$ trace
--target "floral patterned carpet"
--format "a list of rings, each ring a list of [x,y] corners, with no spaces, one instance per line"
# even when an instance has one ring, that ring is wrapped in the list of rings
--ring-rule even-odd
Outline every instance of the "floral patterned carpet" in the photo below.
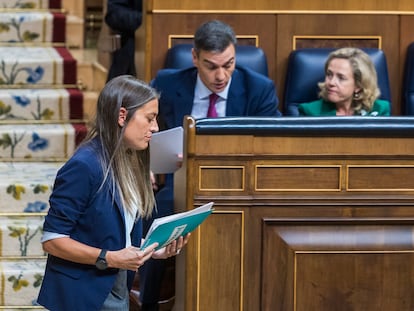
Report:
[[[43,220],[49,206],[48,200],[57,171],[74,151],[76,146],[86,133],[86,128],[83,122],[83,95],[76,85],[76,61],[65,46],[65,15],[58,10],[61,6],[60,0],[39,1],[35,0],[0,0],[0,310],[25,310],[44,309],[36,304],[37,295],[42,281],[46,258],[40,243]]]

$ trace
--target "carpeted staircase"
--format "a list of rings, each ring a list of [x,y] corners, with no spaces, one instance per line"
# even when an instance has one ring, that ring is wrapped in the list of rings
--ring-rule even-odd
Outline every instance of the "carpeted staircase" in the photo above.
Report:
[[[86,132],[83,115],[83,93],[77,87],[77,63],[66,46],[66,15],[61,9],[61,0],[38,1],[32,0],[0,0],[0,310],[14,310],[43,309],[35,303],[43,275],[46,258],[40,243],[41,231],[44,216],[49,207],[48,200],[57,170],[72,153]]]

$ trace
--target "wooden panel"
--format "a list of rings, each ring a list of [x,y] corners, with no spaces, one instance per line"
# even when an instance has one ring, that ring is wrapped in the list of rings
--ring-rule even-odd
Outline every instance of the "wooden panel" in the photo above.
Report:
[[[321,220],[297,220],[285,221],[281,219],[267,219],[264,224],[263,269],[262,282],[262,310],[293,310],[297,311],[316,310],[320,311],[343,310],[364,310],[368,311],[385,310],[390,311],[411,310],[414,306],[414,297],[411,292],[414,285],[414,269],[412,265],[414,258],[414,247],[412,242],[413,222],[403,225],[396,221],[355,219],[347,221]]]
[[[220,137],[220,143],[218,144],[216,135],[205,135],[201,140],[197,140],[195,148],[196,148],[199,154],[208,154],[212,155],[223,154],[238,154],[242,153],[247,154],[252,154],[254,151],[254,137],[252,136],[244,135],[242,140],[238,135],[228,135]],[[222,145],[226,145],[228,148],[222,148]]]
[[[169,35],[168,40],[168,48],[170,48],[178,44],[193,44],[194,39],[194,35]],[[237,45],[249,45],[259,47],[259,36],[255,35],[248,35],[244,36],[236,35],[237,39]]]
[[[185,128],[185,146],[183,167],[175,175],[176,200],[188,209],[210,201],[215,201],[215,212],[192,238],[186,248],[185,255],[178,258],[176,302],[182,302],[182,310],[216,310],[241,311],[272,310],[283,311],[314,310],[323,311],[340,310],[395,311],[414,309],[414,269],[412,265],[414,258],[414,145],[411,138],[381,136],[383,129],[374,137],[313,137],[299,124],[304,136],[287,137],[260,132],[264,135],[208,135],[196,134],[195,120],[187,120]],[[200,178],[206,190],[200,192]]]
[[[412,155],[414,150],[414,145],[411,138],[401,138],[397,139],[391,138],[366,138],[362,137],[358,138],[348,137],[270,137],[262,137],[254,139],[254,150],[256,154],[269,154],[273,147],[273,153],[279,155],[305,155],[309,156],[338,155],[342,157],[359,155],[361,156],[376,155],[391,156]]]
[[[244,191],[245,187],[245,171],[243,166],[199,166],[199,191]]]
[[[284,166],[256,165],[255,191],[340,191],[341,177],[341,166],[324,166],[308,165]]]
[[[395,11],[410,11],[414,10],[413,4],[411,0],[379,1],[373,0],[361,1],[357,0],[339,1],[309,0],[293,0],[289,1],[279,0],[259,0],[254,2],[247,0],[240,0],[236,1],[232,0],[210,1],[206,0],[197,0],[199,1],[189,0],[174,1],[168,0],[152,0],[152,7],[156,10],[229,10],[233,11],[238,10],[359,10],[368,11],[372,10]]]
[[[242,310],[243,300],[243,284],[244,280],[243,276],[244,240],[244,215],[242,211],[236,212],[220,210],[213,213],[201,226],[199,246],[199,286],[197,296],[198,297],[197,308],[189,308],[192,310],[207,311],[216,310]]]
[[[314,35],[312,36],[294,36],[293,41],[293,49],[312,48],[341,48],[347,46],[347,47],[370,48],[375,48],[382,49],[382,38],[378,36],[336,36],[338,35],[330,36],[320,36]]]
[[[414,301],[412,297],[412,291],[414,272],[407,263],[414,261],[414,253],[397,252],[391,253],[386,253],[328,254],[319,254],[315,253],[303,254],[298,254],[296,260],[296,294],[294,303],[297,311],[316,310],[320,311],[341,310],[359,310],[370,311],[385,310],[390,311],[411,310],[414,306]]]
[[[220,137],[216,135],[201,135],[195,143],[195,147],[199,156],[204,155],[231,155],[242,154],[245,156],[251,156],[256,154],[277,156],[292,155],[305,155],[310,156],[333,155],[347,156],[364,155],[379,155],[393,157],[410,156],[414,154],[414,145],[411,138],[401,138],[397,139],[384,137],[373,138],[335,137],[284,137],[280,136],[276,137],[261,137],[228,135]]]
[[[386,162],[380,159],[376,160],[358,161],[350,160],[345,162],[345,173],[342,173],[342,161],[334,160],[292,160],[281,159],[277,160],[256,161],[260,164],[237,161],[220,161],[222,165],[205,165],[213,161],[203,161],[198,168],[198,186],[195,192],[199,195],[211,195],[216,192],[223,196],[226,192],[262,193],[267,192],[337,192],[341,191],[354,192],[358,191],[373,192],[414,192],[414,166],[412,161],[395,160]],[[243,165],[226,165],[226,163],[239,163]],[[253,175],[251,183],[248,179]]]
[[[378,166],[373,165],[369,166],[347,166],[348,175],[347,191],[382,191],[380,192],[389,191],[414,191],[414,166]]]

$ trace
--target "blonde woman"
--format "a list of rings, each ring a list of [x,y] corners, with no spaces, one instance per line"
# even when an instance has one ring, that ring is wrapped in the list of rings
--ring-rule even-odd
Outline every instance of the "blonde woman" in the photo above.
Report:
[[[325,81],[318,84],[320,91],[320,99],[312,102],[299,104],[298,108],[300,115],[309,116],[351,116],[355,115],[368,116],[390,116],[390,102],[378,99],[380,92],[377,82],[377,75],[375,67],[368,54],[357,48],[343,48],[330,53],[325,64]]]

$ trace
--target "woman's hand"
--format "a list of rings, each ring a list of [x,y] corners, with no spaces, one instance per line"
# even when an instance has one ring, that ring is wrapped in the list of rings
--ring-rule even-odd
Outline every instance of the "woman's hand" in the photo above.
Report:
[[[183,163],[183,154],[177,154],[177,168],[181,168]]]
[[[156,178],[153,172],[151,170],[150,172],[150,178],[153,190],[155,192],[159,190],[159,187],[157,183]]]
[[[185,237],[181,237],[176,240],[175,240],[166,246],[152,253],[152,258],[157,259],[165,259],[179,254],[181,250],[187,243],[189,239],[190,235],[190,233],[188,233]]]
[[[143,250],[139,248],[132,246],[116,251],[108,251],[106,257],[107,262],[109,268],[119,268],[121,269],[137,271],[139,267],[143,265],[146,261],[152,257],[154,253],[154,249],[157,247],[158,243],[155,243]]]

